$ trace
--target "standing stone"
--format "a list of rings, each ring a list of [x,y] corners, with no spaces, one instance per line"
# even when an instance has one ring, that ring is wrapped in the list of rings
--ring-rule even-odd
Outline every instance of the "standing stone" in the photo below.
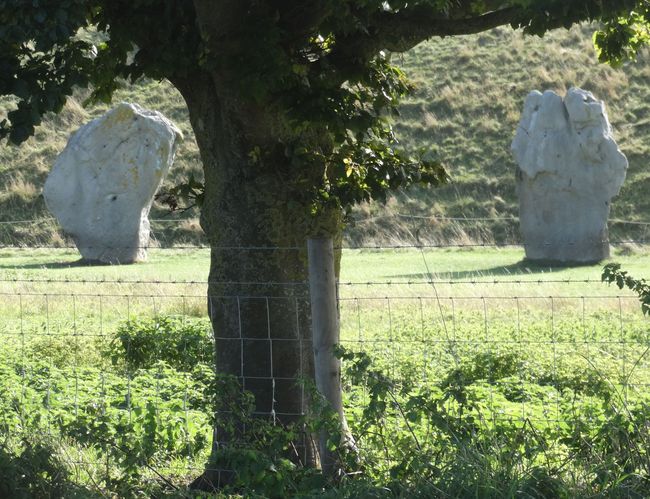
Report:
[[[564,99],[551,91],[541,92],[533,91],[527,96],[522,116],[512,146],[512,153],[519,166],[517,170],[517,187],[519,199],[520,228],[524,241],[526,257],[531,260],[548,260],[562,262],[595,262],[609,257],[607,222],[612,197],[617,195],[624,180],[628,163],[612,137],[612,130],[602,101],[597,101],[591,93],[577,88],[571,88]]]
[[[148,217],[153,198],[173,161],[178,142],[182,137],[181,132],[160,113],[144,109],[134,104],[122,103],[102,116],[89,122],[72,135],[66,147],[58,157],[46,181],[43,194],[48,208],[58,220],[63,229],[73,238],[84,260],[108,263],[129,263],[145,260],[150,228]]]

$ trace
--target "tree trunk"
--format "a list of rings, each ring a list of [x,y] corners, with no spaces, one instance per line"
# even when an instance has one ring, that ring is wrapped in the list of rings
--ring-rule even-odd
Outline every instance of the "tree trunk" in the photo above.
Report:
[[[237,377],[243,389],[255,396],[255,414],[281,424],[291,423],[307,411],[308,401],[299,379],[313,379],[313,355],[311,342],[306,239],[317,225],[319,231],[340,241],[340,212],[333,210],[314,221],[307,207],[294,201],[292,179],[286,166],[276,159],[278,123],[262,109],[240,103],[237,99],[221,93],[211,76],[199,75],[186,82],[174,81],[186,100],[203,162],[205,177],[205,198],[201,214],[201,223],[211,246],[211,261],[208,292],[208,308],[215,336],[217,373]],[[317,464],[315,445],[310,435],[305,435],[295,444],[294,460],[308,466]],[[216,425],[212,453],[238,435],[227,434]],[[201,480],[206,485],[220,485],[219,472],[205,472]]]

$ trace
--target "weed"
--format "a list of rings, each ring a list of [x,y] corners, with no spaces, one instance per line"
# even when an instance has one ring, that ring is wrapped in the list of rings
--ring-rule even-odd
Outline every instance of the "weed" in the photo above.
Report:
[[[125,364],[129,370],[150,369],[159,362],[163,362],[181,371],[190,371],[199,363],[212,363],[214,352],[214,347],[210,326],[206,320],[188,320],[184,318],[159,316],[151,319],[130,320],[119,327],[107,353],[114,365]]]

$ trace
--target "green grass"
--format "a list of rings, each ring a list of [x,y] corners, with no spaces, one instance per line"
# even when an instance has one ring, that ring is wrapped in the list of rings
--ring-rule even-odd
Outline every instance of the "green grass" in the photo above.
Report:
[[[551,264],[548,265],[525,261],[522,248],[506,248],[442,249],[366,250],[345,250],[342,259],[341,281],[363,281],[382,280],[401,281],[429,279],[456,280],[475,279],[497,280],[503,279],[544,280],[599,279],[602,264],[563,267]],[[633,273],[646,271],[650,262],[647,255],[640,251],[636,254],[622,255],[614,249],[612,260],[619,261]]]
[[[518,480],[527,477],[532,487],[542,487],[545,480],[529,473],[538,468],[561,483],[568,497],[592,496],[617,486],[621,468],[597,450],[610,430],[638,445],[645,440],[628,432],[637,425],[626,420],[649,404],[650,363],[647,320],[642,317],[636,296],[597,282],[561,282],[599,280],[601,265],[561,268],[525,264],[520,248],[458,250],[344,250],[342,262],[340,301],[342,344],[351,351],[369,355],[373,369],[380,369],[395,381],[393,397],[403,405],[387,404],[380,421],[368,426],[362,410],[374,405],[369,376],[361,384],[348,372],[344,378],[347,410],[352,428],[362,445],[367,475],[377,482],[408,487],[416,474],[395,483],[390,481],[405,449],[412,449],[411,432],[424,446],[418,455],[441,473],[417,487],[440,486],[452,496],[502,497],[516,496]],[[19,438],[36,431],[55,440],[54,454],[67,472],[66,486],[80,488],[90,496],[104,490],[124,497],[143,490],[158,494],[159,481],[152,468],[181,487],[204,465],[210,441],[209,367],[184,358],[176,366],[173,347],[181,331],[139,332],[145,366],[132,364],[136,328],[126,321],[168,314],[195,328],[189,341],[208,342],[205,302],[208,250],[153,250],[147,263],[124,266],[67,266],[78,258],[71,250],[6,250],[2,255],[0,294],[0,434],[13,467],[26,464],[18,457],[29,450]],[[641,251],[614,257],[635,276],[647,277],[650,256]],[[589,480],[599,465],[609,473],[602,483]],[[574,453],[587,437],[594,446],[583,456]],[[396,437],[380,440],[381,427],[390,428]],[[166,352],[164,362],[150,363],[158,350]],[[194,282],[182,284],[164,283],[166,277]],[[400,410],[412,414],[408,428]],[[473,436],[468,441],[459,436],[470,428]],[[430,397],[435,405],[416,409]],[[459,466],[479,467],[471,471],[457,471]],[[620,427],[609,428],[617,413]],[[522,439],[527,451],[517,454]],[[124,341],[124,331],[131,331],[131,339]]]
[[[5,278],[22,277],[55,279],[134,280],[163,281],[178,281],[191,280],[201,282],[207,281],[209,266],[209,249],[149,249],[147,261],[131,265],[80,265],[80,256],[77,250],[65,249],[33,249],[25,248],[20,250],[12,249],[0,250],[0,270]]]
[[[516,247],[494,248],[477,247],[466,249],[415,248],[397,249],[343,249],[340,282],[393,281],[409,281],[433,278],[447,280],[517,278],[533,280],[556,279],[599,279],[603,263],[578,266],[563,266],[525,262],[523,250]],[[180,281],[187,280],[202,282],[206,280],[209,267],[209,250],[204,248],[170,249],[150,249],[147,261],[130,265],[79,265],[79,252],[71,249],[23,249],[0,249],[0,270],[5,278],[18,277],[60,279],[109,279],[161,281],[170,280]],[[634,251],[613,249],[610,260],[620,262],[633,273],[647,271],[650,262],[645,247],[638,247]]]
[[[523,251],[517,248],[491,249],[480,248],[471,250],[433,249],[421,251],[417,249],[389,250],[345,250],[342,256],[341,297],[429,296],[436,292],[443,297],[548,296],[582,296],[619,294],[618,290],[598,283],[602,268],[599,264],[574,267],[557,267],[530,263],[523,260]],[[148,297],[154,294],[161,302],[174,303],[170,297],[183,294],[187,296],[188,307],[194,309],[193,315],[200,315],[205,308],[204,297],[209,267],[209,249],[151,250],[147,262],[128,266],[92,266],[78,265],[78,252],[70,250],[22,250],[3,250],[0,261],[0,293],[11,296],[17,293],[80,293],[94,295],[105,294],[130,295]],[[639,250],[637,254],[625,255],[614,254],[613,261],[618,261],[634,275],[646,275],[650,264],[648,255]],[[108,281],[93,286],[92,281]],[[433,279],[435,287],[429,282]]]
[[[356,243],[382,243],[420,240],[437,242],[510,241],[519,239],[516,223],[510,221],[444,222],[432,223],[428,217],[492,217],[517,216],[517,201],[514,188],[514,163],[509,150],[525,97],[533,89],[552,89],[562,93],[571,86],[581,86],[605,101],[616,138],[631,163],[621,194],[612,203],[612,219],[648,220],[650,202],[647,193],[650,181],[647,165],[650,160],[650,128],[647,118],[650,103],[650,51],[642,51],[638,61],[617,69],[598,64],[591,41],[591,26],[550,33],[542,39],[524,36],[507,28],[501,28],[479,35],[431,40],[394,59],[416,85],[416,92],[403,102],[395,127],[402,144],[409,149],[428,148],[446,164],[453,180],[450,185],[437,189],[413,188],[398,194],[385,205],[373,204],[356,207],[354,217],[362,221],[347,230],[347,239]],[[87,94],[84,90],[70,100],[61,115],[46,119],[33,138],[19,148],[2,144],[0,151],[0,220],[43,219],[49,217],[40,194],[48,171],[73,130],[105,110],[104,105],[83,109],[79,104]],[[167,181],[170,186],[191,173],[201,175],[200,159],[183,100],[175,89],[165,82],[144,81],[119,91],[114,101],[132,101],[162,112],[176,122],[186,136]],[[37,226],[24,227],[0,226],[0,242],[12,244],[63,244],[52,221],[44,221]],[[195,211],[184,214],[194,221],[188,225],[153,224],[154,232],[164,244],[200,241]],[[648,226],[633,226],[612,222],[609,230],[613,239],[647,239]],[[151,217],[156,219],[166,215],[163,207],[155,204]],[[0,101],[0,119],[12,102]],[[418,215],[425,219],[402,219],[397,214]]]

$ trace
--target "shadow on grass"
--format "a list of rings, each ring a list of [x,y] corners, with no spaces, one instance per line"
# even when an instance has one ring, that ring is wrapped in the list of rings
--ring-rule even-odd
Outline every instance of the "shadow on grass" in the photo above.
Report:
[[[82,267],[112,266],[116,264],[106,263],[98,261],[93,261],[82,259],[70,262],[56,262],[38,263],[16,264],[0,264],[0,269],[62,269]]]
[[[598,262],[589,262],[585,263],[579,262],[533,261],[524,259],[514,264],[464,271],[438,272],[432,269],[433,276],[437,279],[458,279],[494,277],[532,275],[559,272],[567,269],[592,266],[598,264]],[[392,275],[386,277],[395,278],[426,280],[432,277],[427,273],[414,273],[412,274]]]
[[[103,496],[75,483],[70,480],[70,472],[57,456],[55,447],[51,444],[37,440],[35,442],[23,443],[22,449],[17,452],[9,451],[4,445],[0,445],[0,497],[16,499],[41,498],[61,499],[70,497],[81,498],[93,498]]]

